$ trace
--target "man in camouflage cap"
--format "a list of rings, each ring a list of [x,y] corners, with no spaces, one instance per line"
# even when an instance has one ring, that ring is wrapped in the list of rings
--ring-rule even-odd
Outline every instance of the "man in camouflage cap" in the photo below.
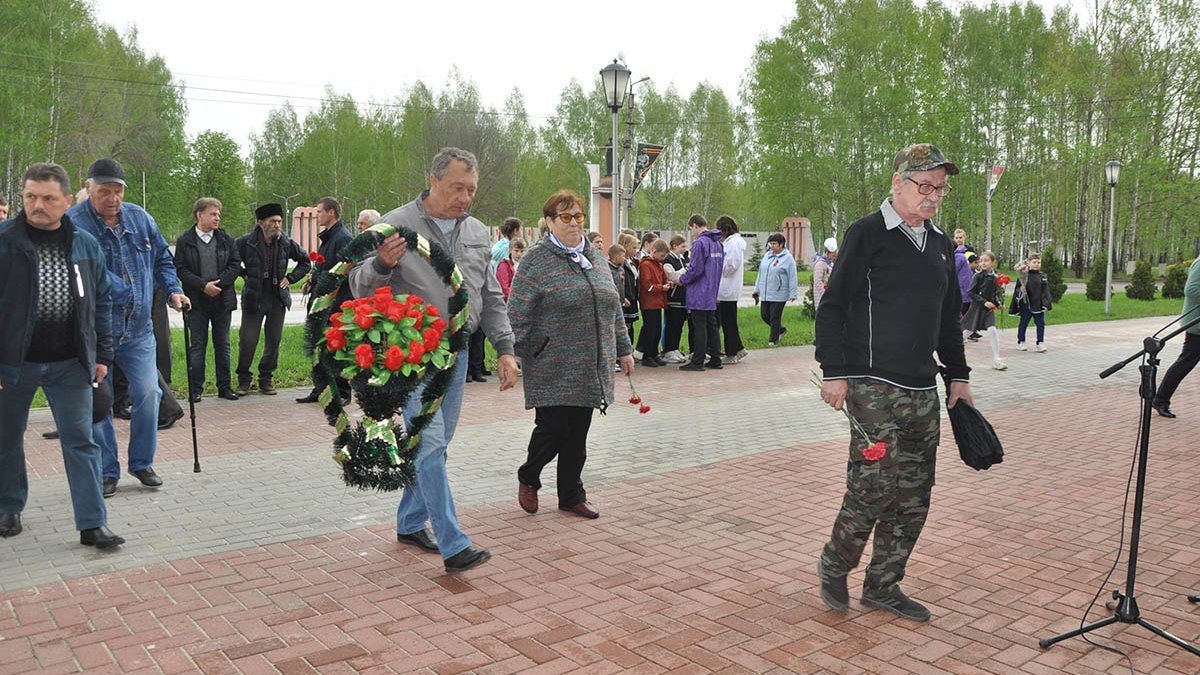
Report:
[[[940,427],[936,353],[952,378],[948,405],[952,408],[960,398],[971,401],[962,337],[959,327],[960,294],[951,239],[931,222],[950,188],[945,179],[960,170],[931,144],[916,144],[902,150],[893,161],[892,194],[875,212],[852,224],[845,233],[837,265],[830,276],[816,321],[816,357],[823,370],[822,398],[835,409],[848,408],[870,439],[851,433],[846,495],[818,565],[822,600],[835,611],[848,611],[847,575],[858,564],[868,538],[874,529],[874,550],[864,578],[861,604],[916,621],[928,620],[930,611],[904,594],[898,586],[928,513]]]

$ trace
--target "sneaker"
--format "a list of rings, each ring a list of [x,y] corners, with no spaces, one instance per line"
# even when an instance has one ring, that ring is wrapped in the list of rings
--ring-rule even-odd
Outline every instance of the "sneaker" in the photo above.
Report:
[[[746,358],[750,354],[747,350],[743,348],[735,355],[736,362],[740,362]]]
[[[1043,353],[1047,351],[1047,349],[1044,344],[1045,343],[1037,343],[1035,347],[1035,351],[1039,353]]]
[[[785,326],[781,326],[780,334],[780,338],[788,332],[788,328]]]
[[[661,355],[661,358],[668,363],[682,364],[688,360],[677,350],[672,350]]]
[[[849,597],[846,576],[836,577],[826,575],[823,570],[823,563],[819,558],[817,568],[817,572],[820,583],[820,594],[822,599],[829,608],[840,613],[848,613],[849,605]]]
[[[723,356],[720,363],[727,365],[735,365],[738,361],[736,355]]]
[[[633,355],[635,360],[640,361],[641,361],[643,357],[643,353],[641,350],[635,349],[634,348]]]
[[[768,346],[775,346],[779,343],[777,342],[773,342],[769,341],[767,344],[768,344]]]
[[[992,366],[994,370],[1001,371],[1007,370],[1008,368],[1005,362],[1001,359],[995,359]]]
[[[1015,348],[1019,351],[1027,351],[1027,347],[1025,343],[1023,342],[1018,342]]]
[[[237,386],[234,391],[239,397],[246,396],[250,393],[251,389],[251,382],[240,382]]]
[[[695,363],[689,362],[679,367],[681,371],[701,372],[705,370],[703,363]]]
[[[277,390],[273,386],[271,380],[259,380],[259,392],[264,395],[277,395]]]
[[[978,342],[980,338],[981,337],[977,334],[972,334],[967,337],[966,340],[970,342]]]
[[[931,614],[926,607],[906,596],[899,588],[895,588],[889,596],[881,598],[874,598],[864,594],[860,600],[864,606],[887,611],[909,620],[922,622],[930,620]]]
[[[705,363],[705,367],[709,369],[723,369],[722,361],[718,359],[714,358]]]

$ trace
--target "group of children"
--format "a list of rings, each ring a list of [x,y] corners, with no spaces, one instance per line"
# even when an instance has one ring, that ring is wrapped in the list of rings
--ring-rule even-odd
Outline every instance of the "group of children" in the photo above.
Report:
[[[609,265],[624,311],[624,317],[631,341],[640,354],[641,366],[658,367],[673,363],[684,363],[687,359],[679,349],[683,326],[687,319],[686,288],[669,280],[668,273],[678,273],[687,267],[687,239],[675,234],[669,242],[652,233],[646,233],[640,240],[633,234],[624,231],[607,251]],[[594,245],[602,245],[600,233],[593,232],[588,235]],[[642,328],[635,341],[634,323],[641,317]]]
[[[966,340],[976,341],[981,337],[980,331],[986,332],[993,354],[993,370],[1007,370],[1007,365],[1001,357],[995,315],[1000,311],[1005,285],[1011,280],[995,272],[996,256],[989,250],[976,255],[965,246],[965,233],[962,229],[955,231],[956,261],[962,292],[963,307],[960,325]],[[1051,311],[1052,303],[1048,279],[1041,269],[1041,255],[1032,252],[1028,260],[1016,266],[1017,279],[1008,309],[1010,315],[1019,316],[1016,350],[1027,351],[1026,338],[1028,324],[1032,320],[1036,327],[1035,352],[1046,352],[1045,339],[1045,312]]]

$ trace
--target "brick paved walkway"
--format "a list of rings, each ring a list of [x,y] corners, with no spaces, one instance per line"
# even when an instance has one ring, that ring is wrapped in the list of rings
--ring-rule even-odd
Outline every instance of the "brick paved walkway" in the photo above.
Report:
[[[168,483],[160,492],[144,491],[128,476],[109,503],[111,527],[130,541],[116,553],[102,554],[77,544],[58,447],[37,435],[51,426],[47,413],[35,411],[27,438],[32,490],[23,534],[0,542],[0,673],[51,672],[149,673],[554,672],[1128,673],[1124,659],[1075,639],[1041,651],[1036,639],[1076,627],[1118,550],[1123,496],[1136,438],[1136,369],[1099,381],[1097,371],[1133,352],[1159,319],[1051,327],[1048,354],[1012,352],[1012,331],[1003,332],[1009,372],[992,372],[986,345],[970,345],[976,399],[1006,443],[1007,461],[987,472],[973,472],[945,444],[929,522],[909,568],[905,589],[932,607],[934,620],[920,625],[853,604],[848,616],[826,611],[815,591],[815,560],[832,523],[844,482],[845,422],[821,403],[808,378],[813,350],[799,347],[756,351],[742,364],[702,375],[661,368],[637,373],[639,391],[654,410],[647,416],[624,404],[593,423],[586,483],[603,516],[591,522],[551,510],[528,516],[515,505],[515,471],[533,422],[517,392],[498,393],[495,383],[472,384],[450,461],[463,529],[496,556],[477,571],[445,576],[438,558],[394,542],[392,518],[397,496],[353,491],[340,485],[317,407],[293,404],[294,393],[197,404],[203,472],[193,474],[189,428],[183,424],[163,434],[157,467]],[[1187,640],[1200,640],[1200,609],[1182,597],[1200,587],[1200,493],[1192,454],[1200,397],[1195,381],[1186,381],[1174,403],[1181,419],[1154,421],[1137,599],[1145,618]],[[1091,634],[1130,653],[1139,673],[1197,673],[1200,661],[1140,628],[1117,625]],[[1124,558],[1103,594],[1124,583]],[[1175,344],[1163,354],[1168,364],[1179,351]],[[854,597],[862,569],[850,576]],[[1101,605],[1088,620],[1108,615]]]

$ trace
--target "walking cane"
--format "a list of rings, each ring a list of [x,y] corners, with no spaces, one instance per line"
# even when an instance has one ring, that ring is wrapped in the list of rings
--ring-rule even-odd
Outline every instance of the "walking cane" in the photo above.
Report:
[[[201,470],[198,453],[198,446],[196,426],[195,407],[192,395],[193,388],[192,373],[190,366],[191,344],[188,318],[190,306],[185,306],[182,312],[183,316],[183,326],[185,345],[185,361],[189,367],[186,368],[188,384],[187,398],[188,398],[194,457],[194,473],[199,473]]]

